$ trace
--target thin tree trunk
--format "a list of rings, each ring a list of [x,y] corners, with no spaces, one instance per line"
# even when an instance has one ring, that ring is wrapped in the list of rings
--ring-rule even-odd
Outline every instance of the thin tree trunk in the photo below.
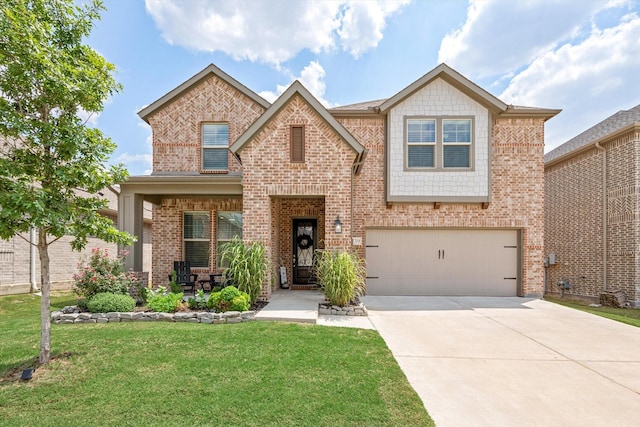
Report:
[[[46,239],[47,235],[45,228],[38,229],[38,247],[41,269],[41,333],[40,346],[39,363],[44,364],[48,363],[50,359],[50,343],[51,339],[50,335],[51,329],[50,302],[50,261],[48,251],[48,247]]]

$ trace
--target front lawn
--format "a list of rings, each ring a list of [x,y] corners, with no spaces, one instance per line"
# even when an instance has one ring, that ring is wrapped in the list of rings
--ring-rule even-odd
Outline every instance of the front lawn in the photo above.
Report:
[[[68,325],[52,325],[52,361],[47,366],[38,368],[30,382],[7,381],[7,377],[35,364],[39,348],[39,298],[29,295],[0,297],[0,399],[0,418],[2,425],[56,426],[65,425],[149,425],[325,426],[342,425],[383,426],[430,426],[434,424],[378,333],[374,331],[298,324],[255,322],[227,325],[151,322]],[[74,303],[73,297],[52,297],[52,310]]]
[[[544,299],[548,301],[601,316],[638,327],[640,327],[640,309],[629,308],[599,307],[591,307],[588,302],[572,299],[545,296]]]

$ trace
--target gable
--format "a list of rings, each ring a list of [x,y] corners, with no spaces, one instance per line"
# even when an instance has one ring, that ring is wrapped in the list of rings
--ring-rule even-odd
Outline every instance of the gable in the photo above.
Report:
[[[329,126],[360,158],[364,155],[365,148],[340,124],[300,82],[295,81],[258,120],[251,125],[251,126],[230,148],[233,153],[239,154],[245,145],[275,117],[295,96],[302,100],[315,112],[317,119]]]
[[[270,105],[268,102],[258,95],[211,63],[210,65],[183,83],[160,98],[138,112],[139,116],[148,123],[149,116],[163,107],[179,98],[206,79],[214,76],[219,80],[243,95],[266,110]]]
[[[437,77],[397,102],[388,110],[387,199],[395,202],[430,201],[488,202],[490,197],[490,123],[491,113],[487,107],[444,79]],[[446,167],[445,152],[450,147],[443,142],[443,124],[458,120],[468,123],[470,127],[470,145],[464,146],[469,164],[464,167]],[[413,167],[409,161],[410,145],[408,137],[408,124],[415,120],[433,123],[433,143],[424,146],[430,150],[432,163],[424,167]]]

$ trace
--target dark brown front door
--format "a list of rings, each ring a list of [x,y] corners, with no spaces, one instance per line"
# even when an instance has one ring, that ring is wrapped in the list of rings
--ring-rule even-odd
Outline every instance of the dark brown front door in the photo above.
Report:
[[[293,219],[293,279],[292,283],[297,284],[305,284],[316,283],[312,272],[314,251],[316,247],[317,235],[317,219]]]

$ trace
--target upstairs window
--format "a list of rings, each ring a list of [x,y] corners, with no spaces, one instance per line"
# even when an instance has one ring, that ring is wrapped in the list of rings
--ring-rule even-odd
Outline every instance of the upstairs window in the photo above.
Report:
[[[443,168],[470,168],[471,129],[471,119],[455,120],[444,119],[442,122],[443,135],[442,139],[443,143]]]
[[[207,171],[228,170],[229,127],[227,123],[202,123],[202,169]]]
[[[436,122],[434,119],[411,119],[407,121],[408,168],[431,168],[435,167]]]
[[[431,169],[436,170],[459,169],[468,169],[472,167],[473,122],[471,118],[437,118],[414,118],[406,120],[406,168],[411,169]]]
[[[300,125],[301,126],[295,125],[297,126],[291,126],[290,133],[290,154],[291,162],[304,163],[305,161],[305,151],[304,130],[304,126]]]

